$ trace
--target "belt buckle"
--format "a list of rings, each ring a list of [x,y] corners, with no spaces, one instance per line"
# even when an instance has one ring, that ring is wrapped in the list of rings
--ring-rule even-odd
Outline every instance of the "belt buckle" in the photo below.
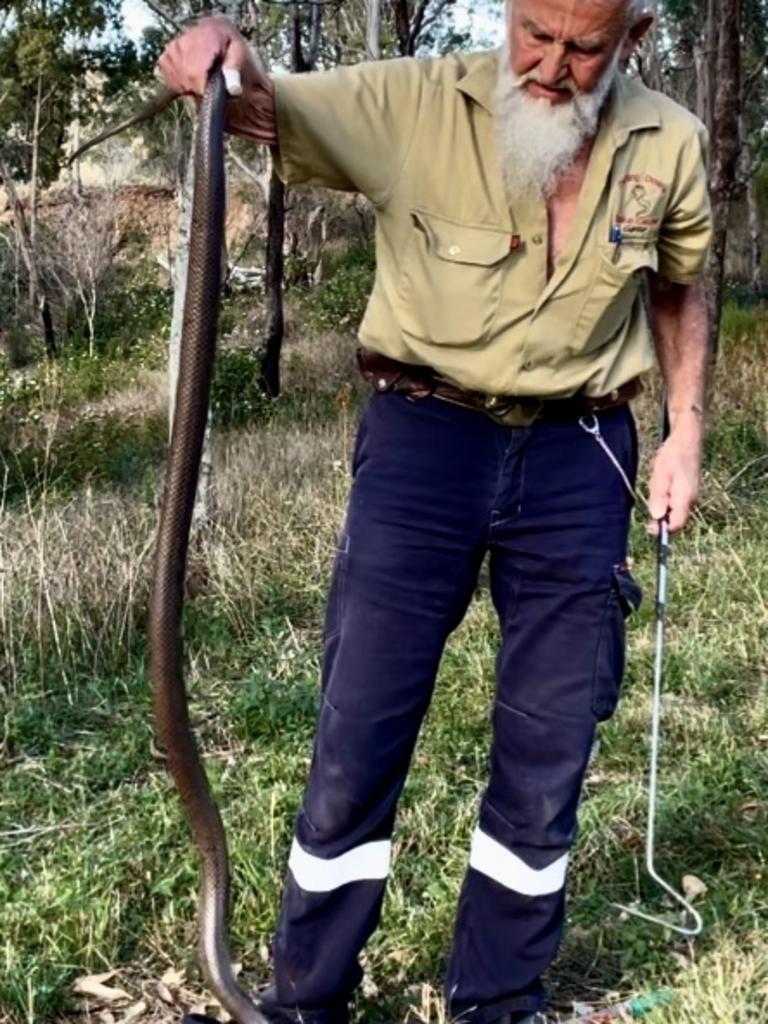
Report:
[[[494,420],[504,426],[513,427],[527,427],[532,425],[540,414],[543,408],[543,401],[532,398],[506,398],[490,395],[483,400],[484,411]]]

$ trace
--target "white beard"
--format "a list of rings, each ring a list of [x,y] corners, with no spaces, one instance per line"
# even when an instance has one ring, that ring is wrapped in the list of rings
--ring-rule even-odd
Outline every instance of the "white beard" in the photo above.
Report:
[[[565,85],[573,91],[573,99],[563,104],[550,104],[548,100],[532,98],[521,88],[529,81],[538,79],[535,71],[520,77],[513,74],[507,44],[499,52],[499,67],[495,111],[497,143],[506,193],[510,204],[552,194],[561,178],[571,169],[574,159],[586,142],[595,136],[602,107],[618,74],[621,54],[619,49],[594,90],[588,94],[579,92],[571,79]]]

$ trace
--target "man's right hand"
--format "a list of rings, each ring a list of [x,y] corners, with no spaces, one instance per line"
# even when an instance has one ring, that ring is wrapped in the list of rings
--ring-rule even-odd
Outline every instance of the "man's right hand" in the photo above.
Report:
[[[171,41],[158,60],[158,70],[170,90],[179,95],[190,95],[199,100],[204,93],[211,67],[219,57],[228,82],[230,97],[228,105],[227,127],[230,132],[267,144],[277,145],[277,136],[273,89],[270,79],[243,37],[229,20],[219,15],[202,19]],[[238,96],[233,89],[232,71],[238,72],[242,92]]]

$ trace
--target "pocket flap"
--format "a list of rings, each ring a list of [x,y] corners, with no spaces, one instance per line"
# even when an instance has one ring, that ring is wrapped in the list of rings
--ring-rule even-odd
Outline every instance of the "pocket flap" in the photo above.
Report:
[[[512,236],[509,231],[488,227],[471,226],[447,220],[420,210],[412,210],[412,217],[425,233],[430,250],[442,259],[452,262],[488,266],[495,264],[509,255],[512,243]]]
[[[641,588],[631,575],[627,569],[622,566],[614,571],[615,588],[620,600],[624,616],[628,617],[640,608],[643,598],[643,593]]]

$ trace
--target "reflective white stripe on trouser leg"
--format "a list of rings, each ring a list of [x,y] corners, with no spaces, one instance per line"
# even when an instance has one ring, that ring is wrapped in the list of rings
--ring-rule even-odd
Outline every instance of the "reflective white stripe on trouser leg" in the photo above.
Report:
[[[500,843],[477,828],[473,836],[470,858],[470,866],[507,888],[523,895],[536,896],[552,894],[564,887],[569,856],[567,852],[547,867],[538,870],[530,867],[519,857],[507,849]]]
[[[331,892],[351,882],[369,880],[383,880],[389,875],[392,841],[384,840],[371,842],[364,844],[336,857],[327,859],[314,856],[302,848],[294,838],[289,859],[289,867],[298,885],[304,890],[310,892]]]

